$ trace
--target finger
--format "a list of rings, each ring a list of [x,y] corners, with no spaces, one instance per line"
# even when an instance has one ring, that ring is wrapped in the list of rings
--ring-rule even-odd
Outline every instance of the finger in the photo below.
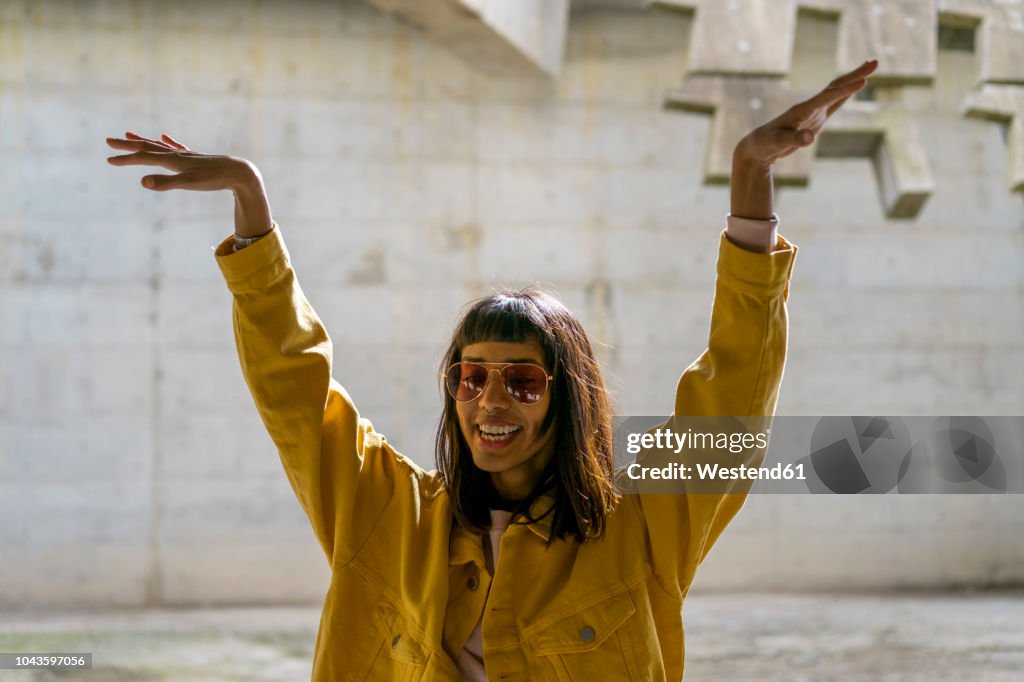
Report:
[[[174,148],[164,144],[153,143],[149,141],[115,138],[105,138],[109,147],[120,150],[143,151],[174,151]]]
[[[843,106],[850,98],[852,95],[844,98],[830,105],[827,111],[827,117],[831,117],[833,113]]]
[[[115,149],[129,149],[134,148],[135,141],[127,140],[121,138],[107,137],[106,142],[109,146]]]
[[[141,136],[131,131],[126,131],[125,136],[130,139],[147,142],[163,146],[167,146],[166,143],[162,142],[159,140],[152,139]]]
[[[169,134],[163,133],[161,137],[164,142],[180,150],[185,151],[190,151],[187,147],[173,138]]]
[[[174,175],[163,175],[161,174],[144,176],[141,180],[141,184],[146,188],[155,191],[165,191],[184,187],[194,180],[189,173],[181,173]]]
[[[134,153],[112,157],[108,157],[108,162],[115,166],[140,165],[161,166],[173,170],[177,170],[181,160],[177,152],[164,152],[140,151]]]
[[[840,100],[851,96],[863,88],[866,84],[865,79],[857,79],[841,85],[828,87],[810,99],[796,105],[790,110],[793,115],[802,118],[812,115],[815,110],[828,107]]]
[[[867,77],[877,69],[878,65],[878,60],[868,60],[855,69],[834,79],[828,86],[834,86],[843,85],[851,81]]]

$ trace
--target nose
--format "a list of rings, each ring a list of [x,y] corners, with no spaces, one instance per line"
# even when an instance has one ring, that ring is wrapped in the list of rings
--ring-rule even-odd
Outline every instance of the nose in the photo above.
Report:
[[[479,403],[482,408],[489,411],[496,409],[504,409],[508,407],[511,399],[503,384],[501,373],[498,369],[491,369],[479,400]]]

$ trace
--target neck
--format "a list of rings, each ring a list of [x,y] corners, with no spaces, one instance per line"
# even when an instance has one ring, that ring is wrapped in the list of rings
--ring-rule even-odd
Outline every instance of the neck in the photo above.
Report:
[[[521,501],[520,499],[507,499],[497,493],[489,500],[489,508],[510,512],[515,510],[519,505]]]
[[[497,508],[505,508],[497,505],[501,503],[515,505],[529,494],[533,487],[534,481],[520,476],[516,476],[511,472],[491,473],[491,481],[493,489],[492,501]]]

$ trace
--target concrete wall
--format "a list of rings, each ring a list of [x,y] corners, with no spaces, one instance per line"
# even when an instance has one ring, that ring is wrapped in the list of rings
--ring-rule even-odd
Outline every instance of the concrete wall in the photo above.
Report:
[[[360,2],[137,2],[11,2],[0,4],[0,607],[319,601],[327,587],[327,568],[250,401],[235,358],[227,295],[209,248],[232,231],[230,196],[144,192],[135,170],[107,167],[103,137],[125,131],[174,135],[197,150],[233,153],[258,162],[306,292],[334,336],[336,375],[391,442],[425,467],[432,463],[431,433],[439,407],[435,366],[460,304],[494,286],[538,280],[556,289],[598,340],[622,413],[651,414],[669,411],[677,375],[705,346],[717,245],[729,189],[701,185],[708,118],[661,110],[663,93],[685,73],[690,19],[646,12],[622,2],[575,2],[561,78],[489,78],[398,21]],[[791,297],[792,343],[779,414],[1021,414],[1024,407],[1023,202],[1006,188],[1007,145],[999,125],[960,117],[957,105],[973,81],[970,53],[939,52],[939,81],[911,97],[935,178],[936,192],[914,223],[885,220],[868,160],[818,161],[809,189],[782,190],[777,201],[785,235],[801,246]],[[804,497],[753,498],[699,575],[698,589],[992,585],[1024,580],[1024,497]],[[818,31],[798,31],[795,77],[819,84],[835,69]]]

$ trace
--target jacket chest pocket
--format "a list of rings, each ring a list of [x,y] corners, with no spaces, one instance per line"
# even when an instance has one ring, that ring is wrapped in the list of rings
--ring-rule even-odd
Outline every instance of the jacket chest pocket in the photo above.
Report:
[[[564,682],[583,680],[587,682],[598,680],[640,680],[635,652],[629,637],[628,622],[635,612],[635,605],[628,592],[623,592],[558,620],[528,637],[527,642],[544,666],[545,679],[554,672],[557,679]]]
[[[369,664],[364,675],[357,678],[366,682],[415,682],[423,679],[428,657],[428,650],[410,631],[400,612],[390,604],[382,604],[374,610],[372,621],[373,640],[370,651]]]

